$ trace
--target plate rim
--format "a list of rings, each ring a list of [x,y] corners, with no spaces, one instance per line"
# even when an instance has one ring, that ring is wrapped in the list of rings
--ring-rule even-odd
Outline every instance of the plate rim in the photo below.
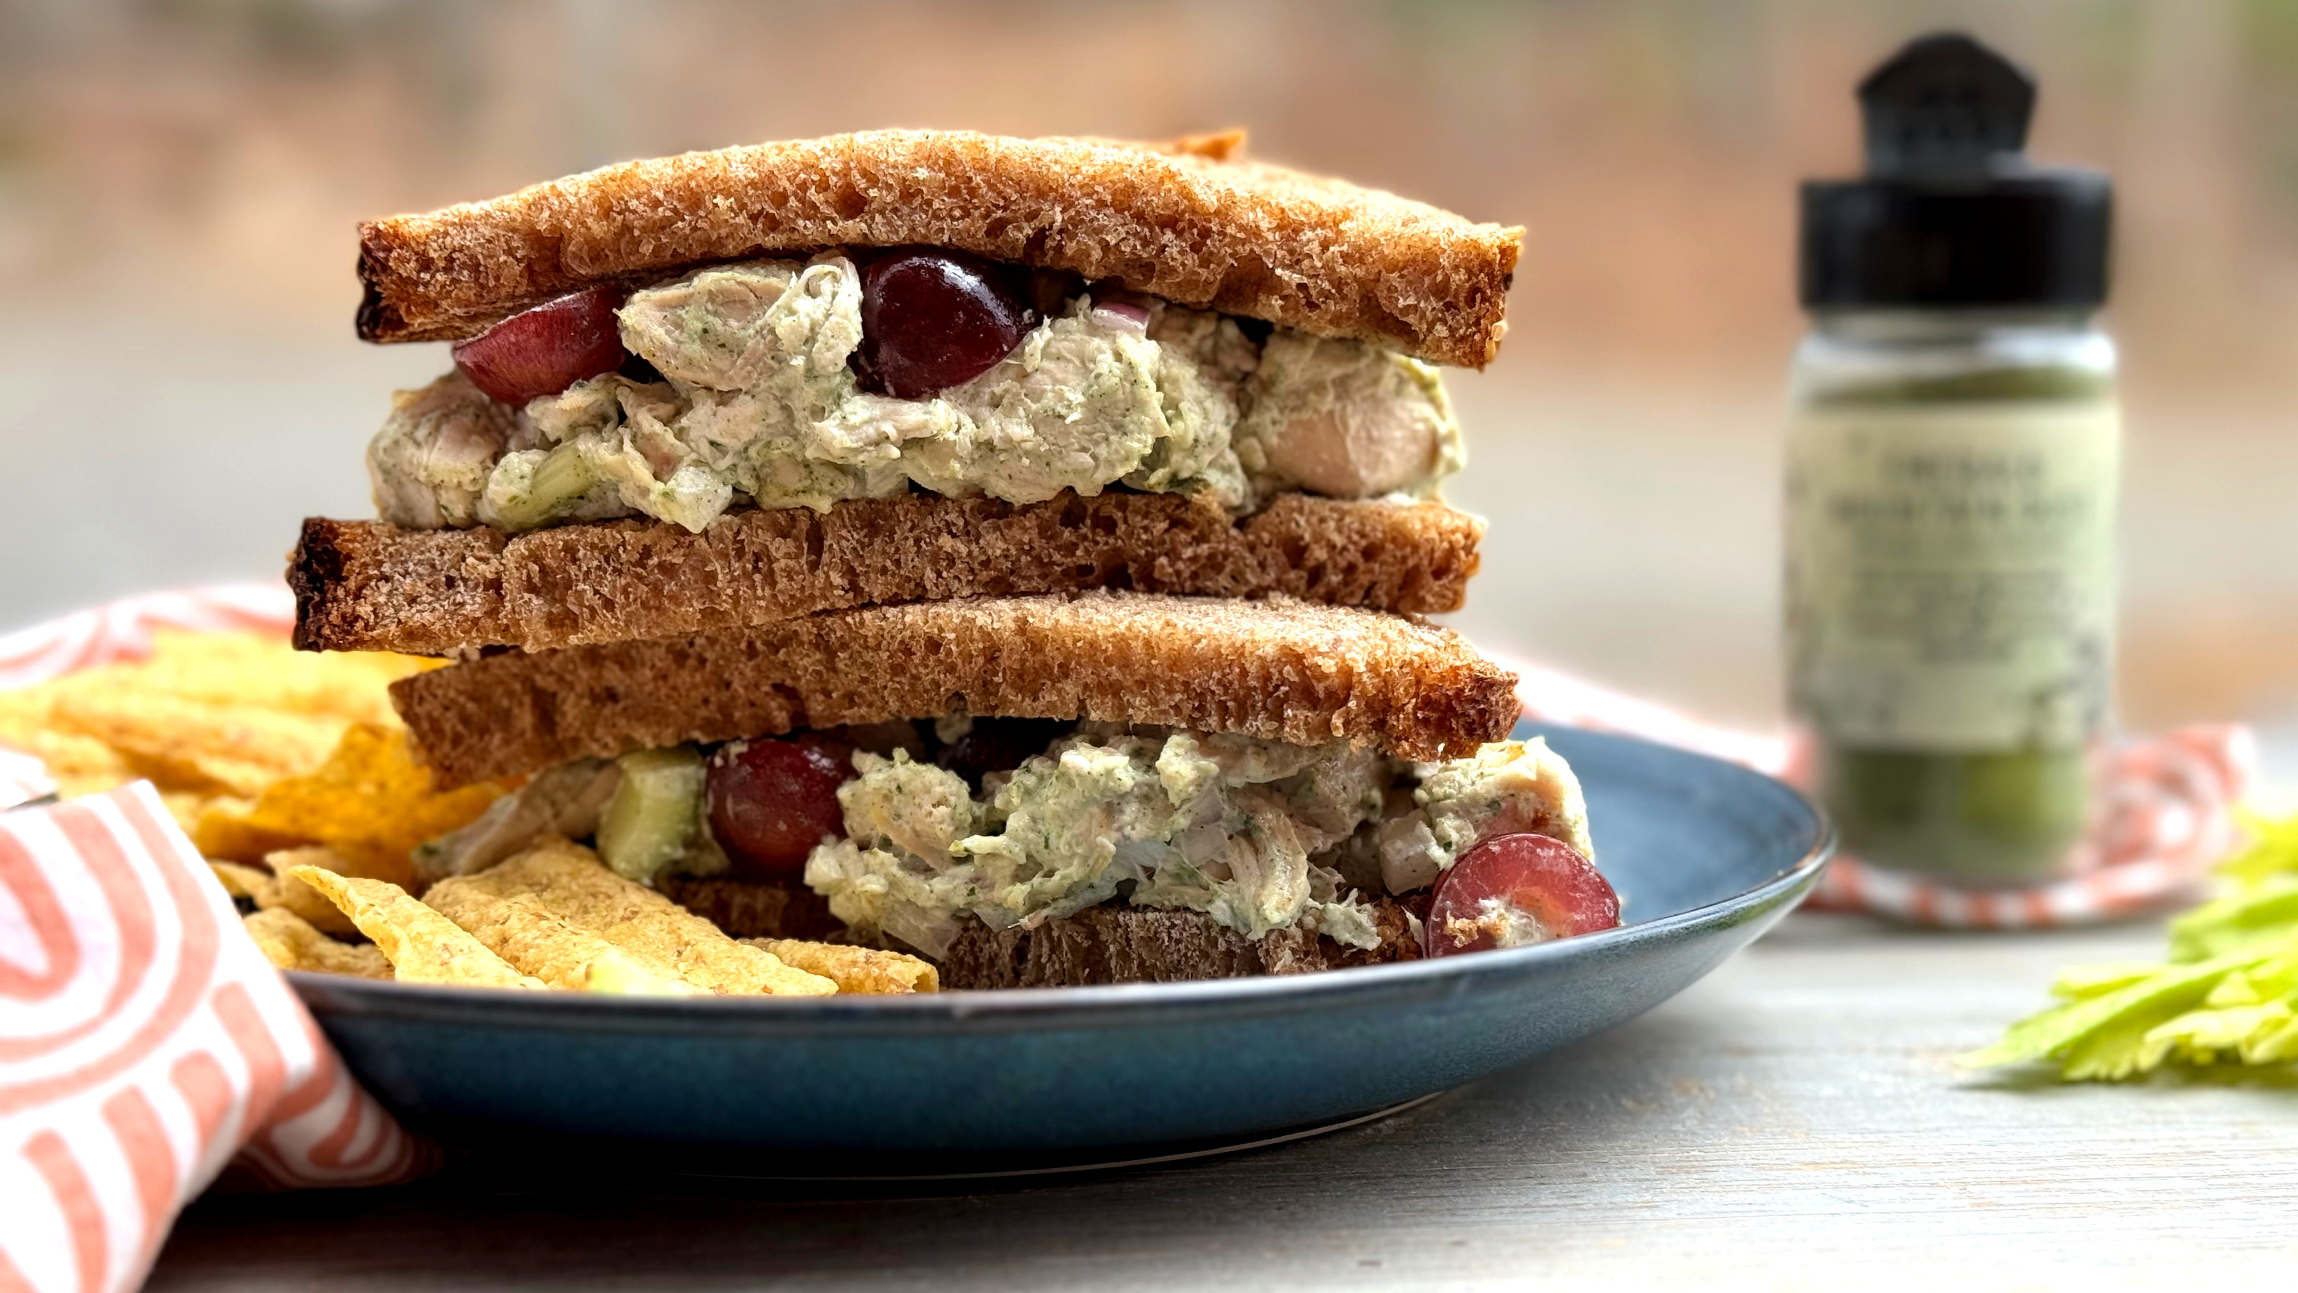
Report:
[[[1459,957],[1429,958],[1305,974],[1173,982],[966,990],[895,996],[756,997],[629,997],[370,980],[302,971],[284,971],[297,995],[317,1014],[407,1018],[543,1031],[571,1029],[698,1035],[834,1028],[847,1035],[884,1032],[901,1034],[1130,1026],[1175,1013],[1199,1020],[1335,1007],[1366,996],[1465,994],[1490,979],[1509,977],[1554,960],[1614,956],[1640,944],[1745,922],[1792,906],[1810,891],[1838,846],[1837,827],[1816,799],[1775,776],[1710,755],[1621,733],[1541,722],[1534,727],[1641,746],[1731,769],[1790,797],[1810,816],[1810,840],[1798,861],[1750,888],[1698,907],[1571,939]]]

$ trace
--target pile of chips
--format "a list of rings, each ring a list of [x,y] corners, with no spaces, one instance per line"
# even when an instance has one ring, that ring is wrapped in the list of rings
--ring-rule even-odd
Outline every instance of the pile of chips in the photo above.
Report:
[[[65,798],[150,779],[245,915],[249,935],[281,968],[420,982],[657,995],[933,992],[939,979],[930,963],[894,952],[791,940],[737,940],[655,891],[615,874],[583,846],[551,838],[478,873],[421,886],[410,855],[419,844],[469,824],[515,786],[506,782],[435,792],[389,702],[388,683],[439,662],[381,653],[311,654],[269,635],[160,632],[146,661],[105,666],[0,695],[0,744],[36,755]]]
[[[37,755],[66,797],[106,790],[139,778],[154,781],[179,818],[189,823],[205,805],[220,800],[251,800],[281,778],[316,771],[355,722],[398,727],[386,690],[388,683],[440,662],[383,653],[323,654],[296,652],[281,638],[259,633],[198,633],[164,629],[154,632],[150,658],[75,672],[39,685],[0,693],[0,744]]]

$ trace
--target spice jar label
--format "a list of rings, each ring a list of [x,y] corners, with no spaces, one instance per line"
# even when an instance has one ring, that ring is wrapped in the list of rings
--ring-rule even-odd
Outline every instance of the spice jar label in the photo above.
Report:
[[[2114,400],[1805,407],[1790,424],[1786,481],[1786,607],[1791,705],[1821,733],[1836,742],[1920,751],[1978,751],[2077,746],[2104,726],[2111,694],[2114,593],[2112,557],[2119,429]]]

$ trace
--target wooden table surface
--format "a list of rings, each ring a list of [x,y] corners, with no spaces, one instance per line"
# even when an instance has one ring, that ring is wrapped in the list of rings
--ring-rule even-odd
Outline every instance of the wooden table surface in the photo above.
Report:
[[[919,1289],[1474,1286],[1542,1278],[1557,1287],[1647,1287],[1663,1280],[1801,1290],[1958,1279],[1963,1287],[2171,1287],[2232,1274],[2286,1286],[2298,1272],[2298,1082],[2161,1082],[2141,1087],[2069,1087],[1961,1075],[1950,1058],[2041,1003],[2050,974],[2066,961],[2153,957],[2162,947],[2158,924],[2021,937],[1896,932],[1856,918],[1800,914],[1681,997],[1612,1033],[1383,1121],[1270,1149],[1149,1169],[1004,1186],[800,1187],[660,1179],[535,1179],[506,1189],[320,1193],[211,1200],[184,1217],[151,1279],[152,1290],[854,1287]]]

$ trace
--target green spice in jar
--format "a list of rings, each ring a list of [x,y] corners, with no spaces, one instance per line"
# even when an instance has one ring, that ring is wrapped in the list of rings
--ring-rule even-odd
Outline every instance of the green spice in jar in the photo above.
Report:
[[[2114,345],[2091,320],[2105,296],[2108,184],[2094,172],[2030,169],[2019,154],[2034,90],[2021,72],[1966,37],[1919,40],[1863,83],[1870,172],[1864,180],[1805,186],[1802,297],[1814,323],[1794,362],[1785,498],[1788,668],[1790,708],[1816,744],[1815,779],[1851,855],[1968,884],[2020,884],[2055,874],[2082,832],[2087,814],[2087,751],[2109,721],[2113,651],[2113,532],[2119,441]]]

